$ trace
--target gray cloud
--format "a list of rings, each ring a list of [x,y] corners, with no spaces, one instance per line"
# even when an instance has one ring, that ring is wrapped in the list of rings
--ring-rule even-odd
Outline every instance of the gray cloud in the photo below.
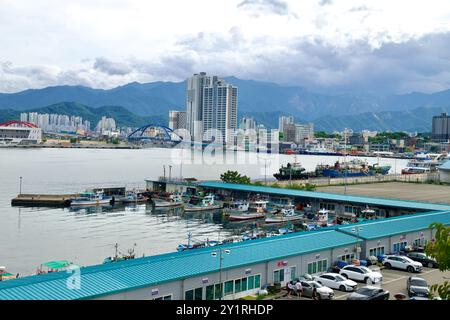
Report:
[[[9,92],[60,84],[83,85],[99,88],[108,88],[134,81],[147,82],[159,80],[170,81],[179,81],[198,71],[204,71],[222,76],[234,75],[240,78],[274,82],[287,85],[298,85],[312,90],[342,92],[358,92],[369,91],[377,93],[401,93],[415,91],[434,92],[450,88],[450,33],[437,33],[400,43],[386,43],[375,49],[364,40],[356,41],[345,47],[337,47],[323,41],[299,38],[280,48],[271,45],[270,39],[245,39],[238,28],[231,28],[228,33],[201,33],[180,40],[177,49],[157,59],[147,60],[131,58],[121,62],[113,62],[103,57],[85,61],[77,68],[62,70],[58,68],[41,66],[30,66],[16,67],[10,62],[0,62],[0,92]]]
[[[240,3],[236,7],[247,10],[254,15],[259,15],[260,13],[271,14],[283,15],[287,15],[291,14],[288,4],[286,2],[279,0],[245,0]]]
[[[122,76],[130,73],[131,72],[131,68],[127,65],[123,63],[117,62],[113,62],[105,58],[101,57],[97,58],[96,58],[94,63],[93,68],[109,75],[117,75]]]

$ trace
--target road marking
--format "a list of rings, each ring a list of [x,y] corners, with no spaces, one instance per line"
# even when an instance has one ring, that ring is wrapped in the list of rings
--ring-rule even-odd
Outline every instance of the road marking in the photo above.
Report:
[[[386,281],[382,281],[381,285],[380,283],[381,288],[383,285],[386,285],[397,281],[405,279],[409,277],[409,275],[407,276],[402,276],[399,278],[395,278],[392,280]],[[434,272],[439,271],[438,269],[437,269],[432,269],[428,271],[423,271],[417,276],[424,275]],[[341,296],[339,296],[335,295],[335,299],[342,299],[348,297],[351,293],[352,292],[344,294]],[[392,274],[390,275],[396,275],[396,273]],[[391,272],[388,272],[388,276],[389,274]],[[394,271],[398,271],[396,270],[391,270]],[[384,278],[384,274],[382,273],[383,274],[383,278]]]

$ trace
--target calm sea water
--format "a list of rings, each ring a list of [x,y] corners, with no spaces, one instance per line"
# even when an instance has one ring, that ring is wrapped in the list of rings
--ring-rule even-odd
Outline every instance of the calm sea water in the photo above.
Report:
[[[136,251],[139,256],[175,251],[177,245],[186,242],[188,232],[192,232],[193,238],[199,240],[224,238],[234,234],[240,234],[240,228],[222,221],[220,212],[184,215],[180,210],[164,211],[152,211],[149,206],[142,205],[112,208],[95,208],[87,211],[81,210],[42,208],[12,208],[9,201],[19,193],[19,177],[23,176],[22,193],[76,193],[92,187],[107,187],[120,186],[144,188],[146,178],[155,179],[163,175],[163,166],[166,165],[166,176],[179,177],[195,177],[199,179],[218,179],[225,170],[236,170],[255,179],[271,178],[280,165],[294,160],[294,156],[280,155],[265,156],[245,153],[227,153],[225,157],[203,156],[197,152],[192,162],[190,153],[181,161],[179,152],[169,149],[114,150],[84,149],[0,149],[0,265],[6,266],[9,272],[25,275],[33,273],[40,264],[52,260],[68,260],[81,265],[100,264],[105,257],[114,255],[114,244],[119,243],[119,251],[125,252],[136,244]],[[318,163],[334,163],[339,157],[307,156],[296,156],[307,170],[313,170]],[[398,173],[406,164],[406,160],[381,159],[380,164],[391,164]],[[367,158],[370,164],[376,162],[376,158]]]

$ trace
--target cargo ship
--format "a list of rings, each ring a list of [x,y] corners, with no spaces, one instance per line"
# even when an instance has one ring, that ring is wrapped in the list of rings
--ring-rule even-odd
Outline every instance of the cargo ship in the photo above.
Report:
[[[328,177],[332,178],[345,177],[361,177],[366,176],[385,175],[389,173],[391,167],[390,165],[380,166],[379,164],[369,165],[366,161],[355,159],[347,162],[341,162],[337,161],[334,165],[318,165],[316,168],[315,175],[318,177]]]

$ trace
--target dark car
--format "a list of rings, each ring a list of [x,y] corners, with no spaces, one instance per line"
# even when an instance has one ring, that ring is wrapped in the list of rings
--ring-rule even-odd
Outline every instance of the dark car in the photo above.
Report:
[[[386,291],[381,288],[377,287],[368,286],[358,289],[350,295],[347,299],[348,300],[388,300],[390,296],[390,295],[389,291]]]
[[[429,290],[427,282],[424,278],[417,277],[412,276],[407,279],[407,289],[409,297],[420,297],[427,298],[429,295]]]
[[[429,257],[424,253],[420,252],[408,252],[410,253],[406,253],[406,256],[415,261],[422,263],[423,266],[426,267],[432,268],[436,268],[438,267],[438,263],[433,259]]]

